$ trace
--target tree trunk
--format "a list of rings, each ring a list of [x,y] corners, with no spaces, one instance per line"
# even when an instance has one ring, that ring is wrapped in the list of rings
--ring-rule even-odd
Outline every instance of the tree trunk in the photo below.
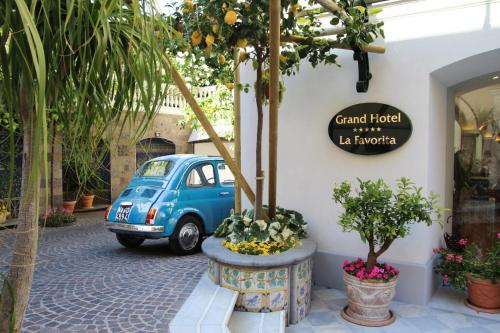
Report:
[[[20,95],[20,110],[23,133],[23,157],[21,191],[21,204],[19,214],[19,218],[10,269],[8,278],[13,288],[14,299],[11,296],[7,285],[4,281],[2,293],[2,304],[0,316],[0,332],[9,332],[9,324],[14,314],[14,332],[20,332],[24,315],[27,307],[34,273],[38,239],[38,216],[40,189],[40,173],[37,167],[33,173],[33,166],[39,161],[40,151],[34,151],[35,115],[29,102],[27,90],[21,86]],[[14,307],[14,313],[10,312]]]
[[[257,69],[256,90],[257,120],[256,154],[256,185],[255,208],[255,220],[263,219],[263,193],[264,177],[264,173],[262,169],[262,140],[263,118],[262,86],[262,64],[261,57],[259,54],[259,50],[257,50],[257,59],[258,65]]]
[[[376,264],[377,262],[377,256],[375,252],[371,251],[370,251],[368,255],[367,264],[366,263],[366,268],[368,272],[372,272],[371,271]]]

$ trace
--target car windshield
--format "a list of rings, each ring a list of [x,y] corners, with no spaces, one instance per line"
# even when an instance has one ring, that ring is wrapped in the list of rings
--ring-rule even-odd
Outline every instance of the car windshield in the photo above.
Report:
[[[141,177],[165,177],[171,170],[175,162],[168,160],[160,160],[158,161],[153,161],[147,162],[137,171],[136,176]]]

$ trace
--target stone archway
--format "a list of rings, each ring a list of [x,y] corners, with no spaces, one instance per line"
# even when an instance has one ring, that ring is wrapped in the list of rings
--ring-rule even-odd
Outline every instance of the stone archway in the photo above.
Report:
[[[150,159],[161,156],[175,154],[176,150],[175,144],[171,141],[166,139],[160,138],[147,138],[140,141],[136,144],[136,168],[140,167],[143,163]]]

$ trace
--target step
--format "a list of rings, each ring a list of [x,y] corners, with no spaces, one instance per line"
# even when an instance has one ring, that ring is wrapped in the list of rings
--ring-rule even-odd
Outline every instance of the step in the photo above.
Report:
[[[205,273],[197,285],[171,322],[169,326],[171,333],[228,333],[227,326],[234,308],[239,293],[214,284],[209,278]]]
[[[285,333],[285,311],[272,312],[266,313],[240,312],[234,311],[229,322],[229,327],[230,333]]]

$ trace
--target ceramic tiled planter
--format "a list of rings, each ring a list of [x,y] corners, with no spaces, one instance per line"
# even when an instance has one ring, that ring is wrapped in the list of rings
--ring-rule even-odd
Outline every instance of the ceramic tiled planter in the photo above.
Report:
[[[262,257],[233,253],[221,245],[222,239],[211,237],[204,242],[202,247],[205,254],[209,257],[208,268],[208,276],[215,283],[232,290],[238,291],[239,295],[235,307],[235,311],[258,312],[271,312],[285,310],[287,314],[288,324],[295,324],[301,321],[309,312],[311,304],[311,284],[313,259],[312,258],[317,245],[313,241],[306,240],[302,247],[287,251],[281,254]]]

